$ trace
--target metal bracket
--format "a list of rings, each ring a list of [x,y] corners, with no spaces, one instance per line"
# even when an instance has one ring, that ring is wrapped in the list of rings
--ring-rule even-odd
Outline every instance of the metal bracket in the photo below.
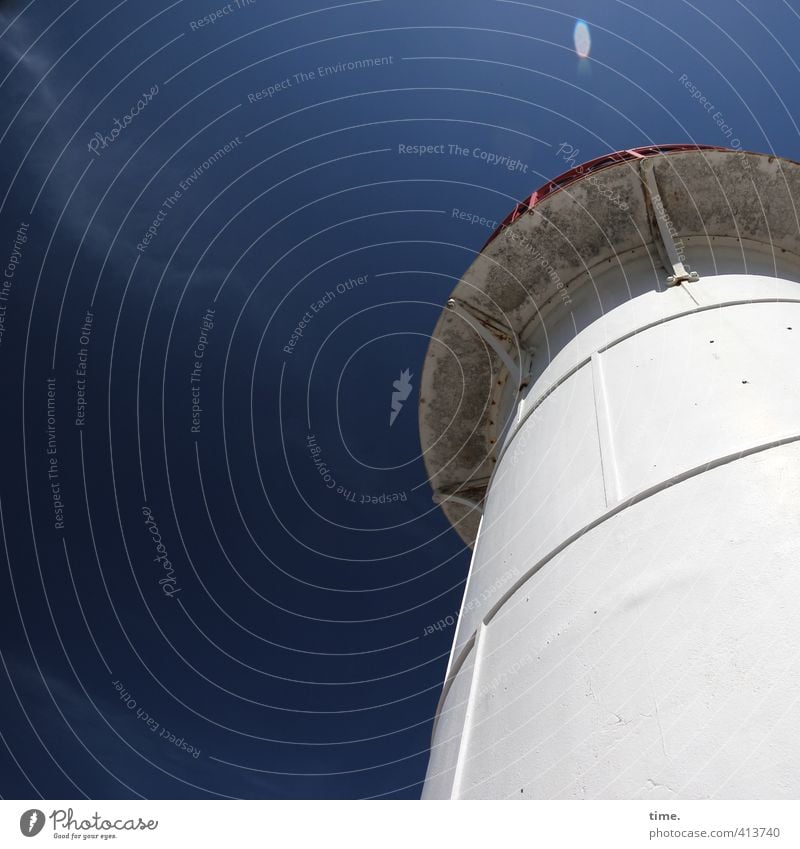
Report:
[[[460,317],[496,352],[506,366],[519,392],[528,384],[528,380],[531,370],[531,364],[532,354],[521,350],[521,363],[514,360],[503,341],[514,344],[516,335],[514,331],[482,313],[474,307],[456,299],[452,298],[447,301],[447,308]]]
[[[459,504],[478,511],[482,516],[483,508],[480,503],[464,497],[456,495],[451,495],[439,492],[434,492],[432,499],[435,504],[439,505],[449,501]]]
[[[694,271],[688,272],[684,270],[684,272],[669,276],[666,279],[668,285],[677,285],[683,282],[695,282],[699,281],[700,277],[698,273]]]
[[[652,159],[642,160],[641,168],[644,179],[650,209],[654,215],[660,239],[657,245],[665,266],[673,272],[666,280],[667,284],[671,286],[686,282],[697,282],[700,278],[697,272],[688,270],[684,264],[685,257],[679,252],[673,237],[673,229],[670,216],[661,198],[654,171],[654,163]]]
[[[460,504],[483,514],[483,501],[490,478],[484,477],[472,479],[434,490],[432,497],[433,502],[437,504],[443,504],[448,501]]]

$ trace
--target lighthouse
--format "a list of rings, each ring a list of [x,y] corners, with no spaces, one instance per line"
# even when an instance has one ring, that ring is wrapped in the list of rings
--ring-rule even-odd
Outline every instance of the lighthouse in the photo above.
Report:
[[[473,554],[442,693],[436,712],[423,798],[614,799],[798,798],[800,794],[800,353],[800,164],[773,156],[690,144],[629,149],[598,158],[557,177],[518,205],[491,237],[451,294],[433,331],[421,378],[419,420],[422,449],[434,498]]]

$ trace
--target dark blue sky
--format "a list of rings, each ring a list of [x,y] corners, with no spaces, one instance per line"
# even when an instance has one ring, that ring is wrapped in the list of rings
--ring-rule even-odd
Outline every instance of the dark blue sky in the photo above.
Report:
[[[310,2],[43,2],[0,2],[1,95],[0,352],[2,467],[0,471],[0,795],[6,798],[417,797],[424,777],[431,724],[454,629],[425,630],[458,611],[470,555],[432,501],[419,451],[416,410],[419,375],[431,330],[452,287],[513,203],[571,165],[617,149],[674,141],[734,146],[800,159],[797,2],[562,0],[555,9],[524,2],[380,0],[332,5]],[[577,17],[588,20],[593,38],[590,60],[579,62],[571,39]],[[408,369],[412,388],[390,427],[393,383]]]

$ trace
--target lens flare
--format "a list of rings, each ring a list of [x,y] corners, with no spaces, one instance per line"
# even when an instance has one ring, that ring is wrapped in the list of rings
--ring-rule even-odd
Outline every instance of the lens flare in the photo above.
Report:
[[[576,21],[574,32],[574,44],[577,55],[582,59],[588,58],[591,50],[591,37],[588,24],[581,18]]]

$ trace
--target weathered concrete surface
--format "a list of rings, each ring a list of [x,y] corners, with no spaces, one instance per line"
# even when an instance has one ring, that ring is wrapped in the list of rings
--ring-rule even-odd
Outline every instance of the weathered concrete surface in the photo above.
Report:
[[[598,309],[574,308],[575,299],[587,302],[586,288],[600,309],[609,304],[604,292],[595,291],[595,276],[616,269],[618,279],[626,280],[626,265],[633,255],[650,257],[653,266],[648,288],[664,288],[667,273],[659,261],[653,231],[652,210],[646,200],[639,161],[612,165],[550,195],[496,237],[469,268],[451,295],[512,329],[516,339],[508,349],[527,348],[546,326],[569,315],[574,335],[597,316]],[[794,198],[800,197],[800,165],[770,156],[729,151],[691,151],[652,157],[660,194],[677,237],[683,241],[690,266],[704,265],[707,273],[715,273],[715,253],[723,241],[741,240],[742,260],[734,270],[748,270],[746,253],[780,255],[797,252],[798,212]],[[428,473],[434,487],[455,494],[463,486],[479,497],[485,490],[475,481],[489,479],[497,460],[497,443],[502,424],[511,411],[498,403],[498,392],[508,375],[500,359],[464,321],[445,309],[435,329],[423,371],[419,414],[421,439]],[[445,501],[442,507],[464,540],[473,544],[480,514],[463,504]],[[540,361],[556,354],[546,337],[536,356]]]

